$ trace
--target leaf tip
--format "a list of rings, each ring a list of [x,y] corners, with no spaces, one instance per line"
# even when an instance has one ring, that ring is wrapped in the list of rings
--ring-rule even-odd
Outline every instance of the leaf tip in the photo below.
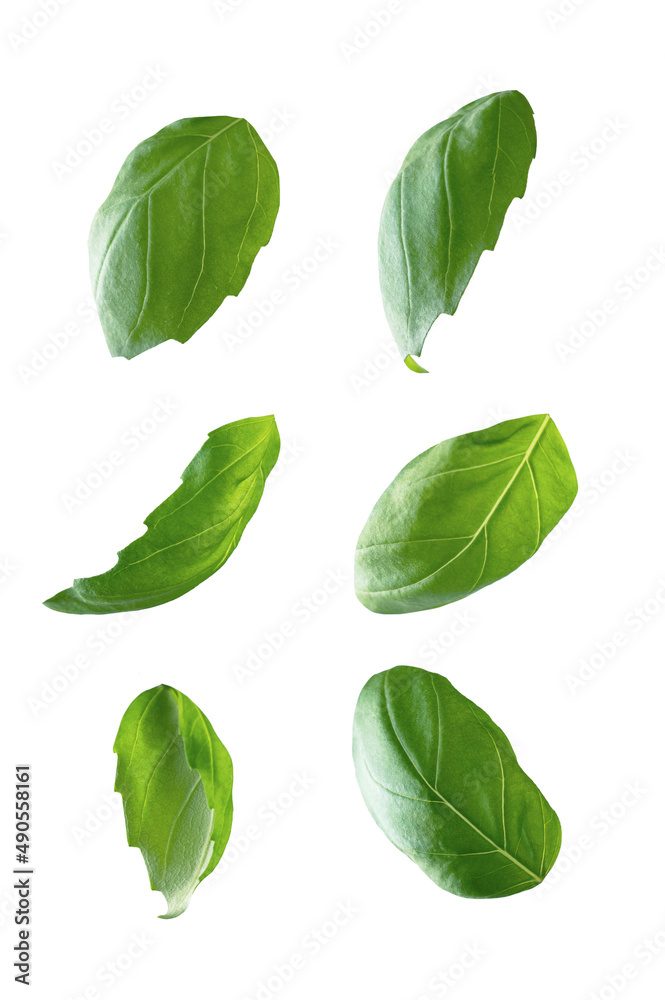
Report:
[[[68,611],[69,609],[66,604],[66,599],[69,595],[67,590],[58,593],[43,601],[43,605],[51,610],[58,611]]]

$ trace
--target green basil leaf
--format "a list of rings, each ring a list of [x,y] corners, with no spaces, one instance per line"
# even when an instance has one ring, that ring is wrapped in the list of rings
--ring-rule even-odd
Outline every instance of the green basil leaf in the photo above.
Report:
[[[528,171],[536,152],[536,136],[532,108],[518,91],[503,91],[472,102],[441,123],[426,131],[411,148],[388,192],[381,217],[379,240],[380,281],[385,311],[396,342],[407,362],[410,355],[420,355],[428,332],[439,314],[454,314],[483,251],[494,249],[510,202],[525,193]]]
[[[165,684],[144,692],[135,699],[124,714],[114,745],[114,751],[118,756],[115,790],[122,795],[128,844],[141,850],[149,874],[151,888],[163,893],[169,906],[165,918],[177,917],[186,909],[194,891],[202,880],[214,870],[222,855],[230,835],[233,814],[232,797],[233,770],[231,758],[206,717],[194,703],[182,693]]]
[[[577,478],[564,442],[551,417],[542,414],[503,422],[489,428],[446,440],[417,456],[400,472],[375,505],[359,538],[355,563],[356,596],[368,609],[380,613],[405,613],[439,607],[461,599],[511,573],[534,554],[571,505],[577,493]]]
[[[177,120],[137,146],[126,159],[108,197],[93,220],[89,241],[90,273],[100,319],[112,355],[130,358],[171,338],[183,344],[213,315],[227,295],[237,295],[245,284],[258,251],[271,237],[279,205],[279,179],[276,164],[255,129],[243,118],[205,117]]]
[[[353,752],[358,784],[372,817],[391,842],[415,862],[438,886],[463,897],[482,898],[507,896],[539,885],[555,863],[562,842],[559,819],[532,780],[524,773],[505,734],[484,711],[460,693],[445,677],[409,666],[398,666],[373,676],[360,693],[354,720]]]
[[[266,479],[278,458],[280,441],[274,416],[244,419],[223,426],[211,432],[203,446],[182,474],[182,485],[146,518],[147,531],[119,553],[118,561],[112,569],[98,576],[76,579],[72,586],[44,602],[50,609],[73,614],[104,614],[149,608],[171,601],[191,590],[218,570],[234,551],[262,496]]]

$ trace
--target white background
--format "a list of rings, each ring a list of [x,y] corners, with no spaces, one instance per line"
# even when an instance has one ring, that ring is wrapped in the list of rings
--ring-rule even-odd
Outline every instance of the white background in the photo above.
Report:
[[[655,997],[665,969],[665,955],[646,962],[643,942],[656,939],[665,952],[662,900],[662,618],[662,298],[662,34],[648,0],[565,0],[558,21],[545,0],[402,0],[371,40],[358,33],[388,1],[233,0],[216,11],[210,0],[70,0],[45,21],[35,0],[2,5],[4,136],[0,261],[4,290],[2,557],[3,689],[0,909],[3,977],[12,978],[13,766],[28,761],[34,769],[34,989],[36,998],[159,997],[433,999],[448,991],[460,1000]],[[86,240],[90,222],[130,149],[181,116],[244,115],[262,132],[280,167],[283,200],[272,242],[259,254],[247,284],[184,346],[170,342],[129,361],[110,358],[99,324],[90,314]],[[353,775],[349,736],[357,693],[369,676],[399,662],[437,669],[493,716],[561,817],[565,849],[543,888],[496,901],[465,900],[444,892],[387,842],[365,809]],[[437,441],[511,417],[551,412],[570,449],[582,486],[575,509],[536,558],[508,578],[454,606],[410,616],[374,616],[356,601],[351,580],[355,540],[376,498],[406,462]],[[521,89],[534,107],[539,143],[524,202],[513,202],[495,253],[485,254],[455,316],[439,319],[422,355],[431,375],[416,376],[395,359],[377,285],[377,224],[386,189],[408,148],[422,132],[474,97],[505,88]],[[234,834],[219,875],[200,886],[186,915],[162,922],[163,900],[150,892],[140,853],[127,847],[114,784],[113,740],[122,713],[135,695],[162,681],[181,688],[205,710],[235,760]],[[74,579],[111,568],[116,552],[139,534],[144,516],[177,487],[180,473],[212,429],[233,419],[275,412],[286,458],[232,559],[216,576],[176,602],[120,620],[56,614],[40,603]],[[244,682],[237,671],[274,631],[292,621],[296,632]],[[74,508],[64,501],[117,448],[124,461]],[[238,345],[242,322],[277,289],[287,298]],[[338,916],[340,904],[355,911],[315,955],[306,935]],[[337,245],[295,290],[293,275],[321,239]],[[77,163],[71,152],[106,117],[113,129]],[[274,975],[297,952],[305,963],[282,988]],[[149,423],[159,399],[178,406],[162,424]],[[309,788],[295,800],[289,791],[294,774],[306,775]],[[595,673],[581,685],[570,683],[594,653]],[[575,351],[561,352],[594,310]],[[139,88],[150,70],[163,79],[150,93]],[[259,837],[244,851],[243,834],[253,825]],[[614,656],[609,641],[620,630],[626,639]],[[617,971],[628,962],[636,974],[625,982]],[[302,611],[316,591],[316,614]]]

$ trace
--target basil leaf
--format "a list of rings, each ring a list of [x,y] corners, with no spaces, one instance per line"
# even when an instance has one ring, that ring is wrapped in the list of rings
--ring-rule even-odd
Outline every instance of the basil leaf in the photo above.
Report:
[[[177,120],[137,146],[126,159],[108,197],[93,220],[89,242],[90,272],[101,323],[112,355],[130,358],[169,339],[185,343],[213,314],[228,295],[237,295],[245,284],[258,251],[271,237],[279,205],[279,179],[276,164],[255,129],[243,118],[205,117]]]
[[[202,880],[214,870],[222,855],[230,835],[233,814],[232,797],[233,770],[231,758],[206,717],[194,703],[182,693],[165,684],[144,692],[135,699],[124,714],[114,745],[114,751],[118,756],[115,790],[122,795],[128,844],[141,850],[149,874],[151,888],[164,893],[168,906],[166,918],[178,916],[186,909],[193,893]]]
[[[280,441],[274,416],[244,419],[223,426],[211,432],[203,446],[182,474],[182,485],[146,518],[147,531],[119,553],[118,561],[112,569],[98,576],[76,579],[73,586],[44,602],[50,609],[73,614],[104,614],[149,608],[171,601],[191,590],[218,570],[234,551],[262,496],[266,479],[278,458]]]
[[[507,896],[539,885],[555,863],[562,842],[559,819],[535,784],[520,768],[508,738],[484,711],[460,693],[445,677],[409,666],[398,666],[373,676],[360,693],[354,720],[353,753],[358,783],[372,817],[391,842],[417,864],[439,886],[459,896],[482,898]]]
[[[396,342],[408,363],[410,355],[420,355],[430,327],[441,313],[454,314],[484,249],[494,250],[510,201],[524,195],[529,167],[536,153],[536,136],[532,108],[518,91],[505,91],[476,100],[423,134],[411,148],[388,192],[381,217],[379,239],[380,281],[385,311]]]
[[[355,559],[355,585],[358,598],[371,611],[392,614],[424,610],[450,604],[506,576],[531,557],[571,505],[577,492],[577,477],[564,442],[551,417],[542,414],[503,422],[489,428],[446,440],[417,456],[401,471],[376,504],[360,536]]]

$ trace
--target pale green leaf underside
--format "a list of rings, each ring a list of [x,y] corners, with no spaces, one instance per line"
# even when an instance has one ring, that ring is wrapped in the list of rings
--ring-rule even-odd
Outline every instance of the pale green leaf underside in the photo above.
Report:
[[[212,316],[227,295],[237,295],[245,284],[257,252],[270,240],[279,206],[279,179],[276,164],[255,129],[244,119],[219,116],[178,120],[137,146],[126,159],[110,193],[94,219],[89,240],[90,274],[100,318],[111,354],[130,358],[170,338],[184,343]]]
[[[389,323],[403,357],[419,356],[430,328],[440,313],[454,314],[482,253],[495,247],[510,201],[524,195],[529,167],[536,153],[536,136],[532,108],[518,91],[503,91],[475,101],[423,134],[410,150],[386,197],[380,224],[379,243],[379,273],[384,306]]]
[[[371,815],[390,840],[442,888],[458,895],[475,898],[496,898],[520,892],[540,884],[555,862],[562,841],[558,817],[532,780],[521,770],[507,737],[485,712],[455,689],[446,678],[414,667],[400,666],[373,676],[360,694],[355,716],[353,750],[358,783]]]
[[[155,607],[180,597],[216,572],[234,551],[259,504],[267,478],[279,455],[280,441],[274,416],[238,420],[212,431],[203,446],[183,473],[181,486],[146,518],[147,531],[118,554],[118,561],[112,569],[97,576],[77,579],[72,586],[44,602],[48,607],[61,612],[77,614],[104,614]]]
[[[182,693],[164,684],[143,693],[133,701],[123,717],[114,746],[118,758],[115,789],[122,797],[129,846],[140,848],[149,874],[151,887],[163,893],[168,905],[167,918],[178,916],[186,909],[195,889],[217,864],[229,839],[232,820],[232,791],[233,771],[230,757],[205,715]]]
[[[438,607],[457,601],[509,574],[530,558],[569,508],[577,492],[577,479],[565,444],[550,416],[542,414],[506,421],[486,429],[446,440],[413,459],[399,474],[377,502],[359,538],[355,563],[355,586],[358,599],[373,612],[404,613]]]

